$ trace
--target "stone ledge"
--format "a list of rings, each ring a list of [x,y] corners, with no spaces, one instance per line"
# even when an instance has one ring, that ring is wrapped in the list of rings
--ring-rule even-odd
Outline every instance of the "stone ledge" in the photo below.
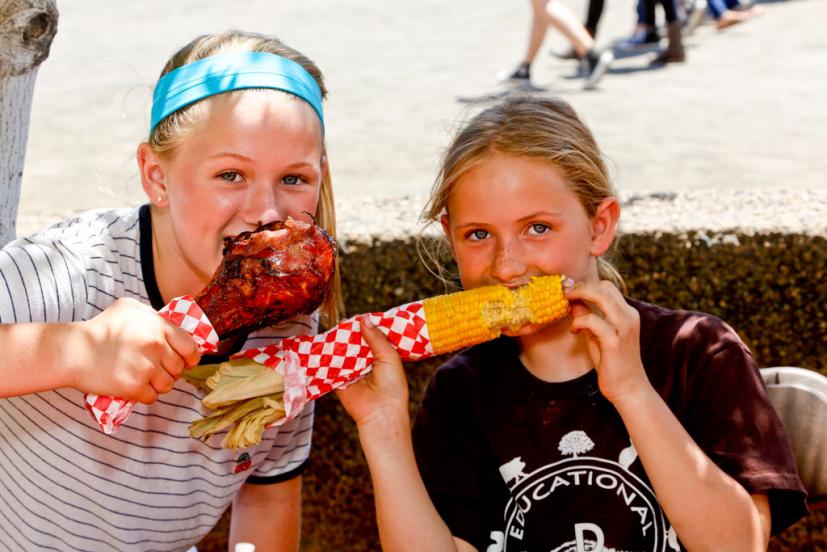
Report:
[[[827,187],[822,189],[733,191],[729,190],[700,190],[684,192],[657,192],[627,194],[621,193],[622,212],[620,229],[623,234],[646,232],[681,233],[699,231],[727,234],[785,233],[827,236]],[[427,199],[423,196],[408,196],[399,198],[376,199],[365,197],[339,199],[336,203],[340,240],[344,249],[355,243],[370,243],[374,240],[402,239],[420,234],[423,225],[419,218]],[[439,228],[432,227],[425,230],[424,236],[438,235]]]
[[[821,188],[789,191],[785,190],[718,191],[709,189],[684,192],[669,192],[657,191],[620,195],[623,211],[621,218],[622,233],[651,232],[677,232],[700,231],[753,233],[760,232],[778,232],[825,236],[827,232],[827,187]],[[401,239],[420,234],[423,225],[419,217],[427,199],[425,196],[405,196],[397,198],[346,197],[336,199],[338,230],[343,248],[347,249],[351,244],[370,243],[375,239]],[[77,213],[58,209],[47,212],[20,212],[17,221],[18,236],[28,235]],[[434,237],[439,232],[439,228],[430,228],[423,233]]]

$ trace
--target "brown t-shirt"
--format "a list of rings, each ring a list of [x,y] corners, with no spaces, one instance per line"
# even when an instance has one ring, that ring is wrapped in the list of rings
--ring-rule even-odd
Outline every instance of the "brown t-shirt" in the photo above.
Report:
[[[467,541],[481,551],[524,550],[560,551],[601,549],[658,551],[679,549],[679,543],[659,505],[625,427],[612,404],[599,394],[595,371],[568,382],[550,383],[537,379],[521,365],[515,340],[502,338],[463,351],[438,369],[428,387],[413,428],[414,442],[418,465],[433,502],[454,535]],[[805,496],[783,426],[768,399],[761,377],[751,354],[733,330],[717,318],[701,313],[670,310],[630,300],[641,317],[641,355],[649,380],[698,445],[722,469],[752,493],[768,492],[775,533],[806,514]]]

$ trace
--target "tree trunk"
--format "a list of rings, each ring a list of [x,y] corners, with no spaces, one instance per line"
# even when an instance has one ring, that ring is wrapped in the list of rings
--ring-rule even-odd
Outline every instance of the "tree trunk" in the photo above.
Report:
[[[51,43],[57,29],[58,12],[54,0],[0,0],[0,247],[16,237],[16,220],[31,108],[31,104],[37,68],[48,56]]]

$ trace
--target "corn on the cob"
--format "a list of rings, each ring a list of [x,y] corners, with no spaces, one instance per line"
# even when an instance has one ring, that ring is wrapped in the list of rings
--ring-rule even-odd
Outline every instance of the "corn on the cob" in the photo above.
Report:
[[[428,299],[421,302],[425,328],[413,329],[414,333],[424,331],[423,337],[431,347],[415,357],[411,355],[412,347],[401,344],[400,335],[408,333],[404,329],[394,337],[388,336],[404,359],[420,359],[449,352],[495,338],[506,328],[515,330],[528,323],[547,324],[563,317],[568,313],[569,306],[563,290],[563,276],[533,277],[528,285],[512,290],[503,285],[487,286]],[[222,442],[222,447],[239,448],[260,442],[265,427],[287,415],[284,400],[285,381],[282,374],[249,358],[238,358],[218,365],[202,366],[184,372],[184,377],[209,394],[201,401],[206,407],[214,410],[209,416],[191,424],[190,435],[204,440],[214,433],[233,425]],[[328,341],[325,335],[335,332],[335,328],[323,335],[289,338],[281,342],[280,348],[295,350],[301,340],[311,340],[323,348]],[[407,324],[413,319],[399,315],[400,309],[421,305],[418,301],[377,315]],[[363,353],[350,372],[350,378],[360,376],[371,362]],[[333,356],[351,354],[343,351],[336,353],[330,353],[326,362],[331,365]],[[317,354],[315,363],[320,363],[324,354]],[[347,321],[340,324],[350,325]]]
[[[431,345],[435,354],[441,354],[489,340],[498,336],[504,328],[516,329],[527,323],[546,324],[567,315],[568,305],[562,286],[563,276],[552,275],[533,278],[528,285],[512,290],[502,285],[487,286],[427,299],[423,303]]]

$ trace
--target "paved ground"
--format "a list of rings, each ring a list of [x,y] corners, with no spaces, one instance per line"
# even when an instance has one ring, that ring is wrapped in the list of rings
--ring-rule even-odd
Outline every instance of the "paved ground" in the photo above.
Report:
[[[134,148],[145,134],[152,84],[169,54],[197,34],[235,27],[276,34],[314,59],[326,74],[331,94],[327,112],[329,144],[336,191],[339,197],[423,195],[429,190],[441,152],[459,121],[479,107],[459,102],[458,97],[484,93],[499,70],[510,68],[522,54],[529,20],[528,1],[488,2],[424,0],[406,3],[404,10],[394,9],[400,3],[363,0],[302,0],[226,2],[194,0],[123,2],[72,0],[59,3],[59,29],[49,58],[40,69],[35,93],[20,211],[19,231],[34,230],[45,221],[87,208],[138,203],[142,198],[134,165]],[[618,185],[627,192],[729,189],[827,188],[827,38],[822,24],[827,18],[827,1],[790,0],[764,3],[762,17],[720,33],[707,23],[688,39],[688,64],[651,70],[644,55],[620,59],[595,92],[581,92],[572,62],[559,61],[548,53],[565,45],[559,34],[551,33],[534,69],[535,83],[571,101],[595,132],[614,168]],[[609,0],[599,38],[604,45],[628,34],[634,24],[633,0]],[[583,0],[564,0],[580,14],[584,13]]]

